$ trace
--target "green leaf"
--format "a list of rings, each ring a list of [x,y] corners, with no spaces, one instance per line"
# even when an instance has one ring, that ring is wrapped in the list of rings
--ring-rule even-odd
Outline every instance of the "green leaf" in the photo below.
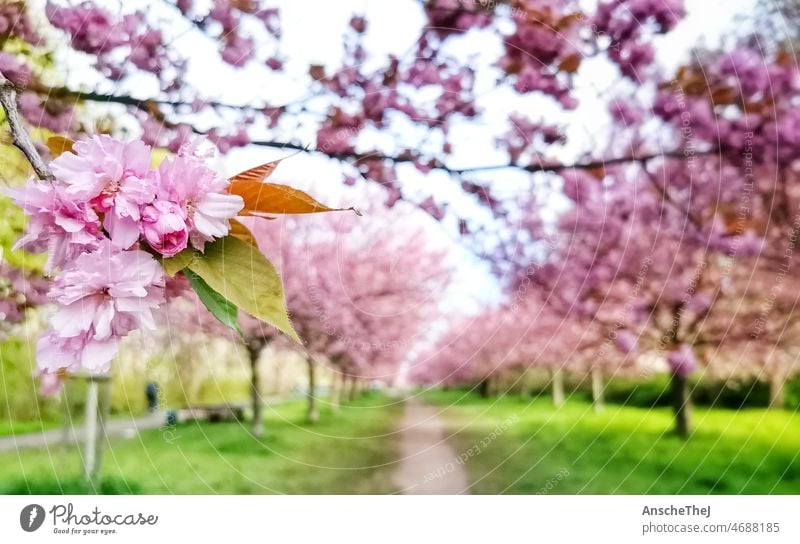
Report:
[[[234,330],[241,336],[243,335],[238,323],[238,308],[232,303],[210,287],[202,278],[192,271],[188,269],[184,272],[192,288],[209,311],[224,325]]]
[[[190,270],[198,275],[214,290],[242,310],[262,321],[275,327],[297,342],[302,344],[289,319],[281,280],[273,264],[256,248],[232,236],[228,236],[206,245],[204,254],[197,254],[188,266]]]
[[[170,258],[162,259],[162,265],[165,271],[170,277],[174,277],[179,272],[187,268],[197,257],[197,253],[191,248],[187,248],[174,256]]]

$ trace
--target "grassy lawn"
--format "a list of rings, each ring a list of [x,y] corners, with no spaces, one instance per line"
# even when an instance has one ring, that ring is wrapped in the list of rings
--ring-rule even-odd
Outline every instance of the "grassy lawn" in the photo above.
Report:
[[[26,421],[22,422],[18,421],[4,421],[0,420],[0,437],[5,436],[9,436],[28,433],[39,432],[43,430],[56,428],[60,426],[60,422],[51,420],[41,421]]]
[[[461,391],[435,391],[426,394],[426,399],[440,407],[458,453],[473,451],[465,465],[475,493],[679,493],[683,494],[800,493],[800,414],[789,411],[773,411],[762,409],[729,410],[696,408],[694,412],[695,433],[685,442],[670,433],[672,421],[669,409],[648,409],[609,405],[601,414],[595,414],[588,402],[573,400],[556,410],[548,397],[525,401],[515,396],[487,399]]]
[[[388,464],[395,459],[392,430],[403,409],[379,394],[371,394],[345,406],[335,413],[323,409],[320,423],[311,427],[304,423],[304,402],[293,401],[265,408],[265,436],[259,440],[251,436],[246,423],[185,423],[172,428],[143,431],[137,438],[112,441],[104,453],[105,492],[172,494],[323,493],[392,493],[391,475],[396,465]],[[75,447],[61,446],[50,451],[30,449],[0,454],[0,493],[54,493],[79,491],[80,457]]]

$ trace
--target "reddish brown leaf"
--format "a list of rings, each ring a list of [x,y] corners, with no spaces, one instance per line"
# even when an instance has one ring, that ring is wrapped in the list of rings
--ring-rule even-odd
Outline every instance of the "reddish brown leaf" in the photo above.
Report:
[[[299,150],[294,153],[285,157],[260,165],[239,173],[228,180],[232,183],[238,181],[251,181],[264,182],[270,177],[281,162],[286,159],[293,157],[302,151]]]
[[[581,55],[576,53],[568,56],[563,59],[559,65],[560,70],[569,73],[575,73],[578,69],[580,65],[582,60]]]
[[[605,169],[602,165],[598,166],[587,168],[587,172],[591,175],[598,180],[604,180],[606,173]]]
[[[564,16],[559,19],[555,25],[557,29],[562,30],[566,29],[570,27],[575,23],[584,20],[587,16],[582,12],[574,12]]]
[[[247,170],[236,175],[229,179],[231,183],[239,181],[247,181],[262,182],[269,178],[277,167],[278,165],[283,159],[279,159]]]
[[[74,143],[74,141],[64,136],[56,135],[47,139],[47,146],[53,158],[55,158],[66,152],[72,152]]]
[[[738,97],[736,90],[730,87],[721,87],[711,92],[712,105],[728,105],[737,103]]]
[[[325,71],[325,67],[321,65],[311,65],[309,69],[309,74],[315,81],[319,81],[325,79],[326,75]]]
[[[317,201],[305,192],[283,185],[259,182],[248,179],[234,179],[229,188],[229,193],[241,196],[246,204],[241,215],[278,214],[303,214],[345,210],[329,207]],[[347,208],[357,213],[354,208]]]

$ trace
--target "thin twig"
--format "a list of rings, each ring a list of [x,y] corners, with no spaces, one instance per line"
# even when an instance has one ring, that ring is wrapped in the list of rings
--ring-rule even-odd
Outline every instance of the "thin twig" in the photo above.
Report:
[[[545,172],[559,172],[571,169],[594,169],[631,163],[643,164],[657,158],[670,159],[685,158],[685,154],[679,150],[648,154],[603,158],[572,163],[544,162],[522,165],[511,162],[488,165],[479,165],[464,167],[456,167],[437,160],[430,165],[433,169],[459,176],[476,173],[509,170],[525,171],[530,173]],[[250,145],[288,150],[294,150],[325,155],[333,159],[358,163],[373,161],[386,161],[393,164],[412,163],[420,159],[412,154],[393,156],[374,151],[370,152],[329,152],[322,149],[315,149],[297,142],[273,140],[252,140]],[[150,105],[164,105],[173,107],[190,106],[188,102],[159,99],[138,99],[130,96],[74,91],[65,88],[35,89],[46,96],[56,96],[102,103],[116,103],[140,109],[146,113],[151,114]],[[219,102],[208,102],[212,106],[246,110],[252,108]],[[196,134],[202,135],[207,133],[190,125]],[[697,154],[713,154],[719,150],[710,149]]]
[[[5,111],[11,134],[13,143],[24,155],[32,167],[38,177],[43,180],[52,180],[53,176],[49,168],[42,158],[32,141],[21,119],[16,99],[16,91],[13,84],[0,72],[0,103]]]

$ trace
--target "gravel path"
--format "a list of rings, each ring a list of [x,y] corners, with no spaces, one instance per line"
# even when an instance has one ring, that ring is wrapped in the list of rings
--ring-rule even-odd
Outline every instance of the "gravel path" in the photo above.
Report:
[[[66,428],[62,427],[35,433],[29,433],[0,437],[0,451],[12,451],[23,448],[50,447],[67,442],[84,441],[85,431],[82,425]],[[136,435],[139,430],[155,428],[165,424],[165,415],[161,413],[156,413],[138,418],[126,417],[109,419],[105,424],[108,436],[114,438],[130,438]]]
[[[400,464],[394,476],[394,482],[402,494],[469,494],[469,483],[463,465],[458,462],[458,452],[446,441],[443,422],[437,414],[437,409],[415,398],[409,398],[405,404],[405,414],[400,427],[400,447],[401,459]]]

